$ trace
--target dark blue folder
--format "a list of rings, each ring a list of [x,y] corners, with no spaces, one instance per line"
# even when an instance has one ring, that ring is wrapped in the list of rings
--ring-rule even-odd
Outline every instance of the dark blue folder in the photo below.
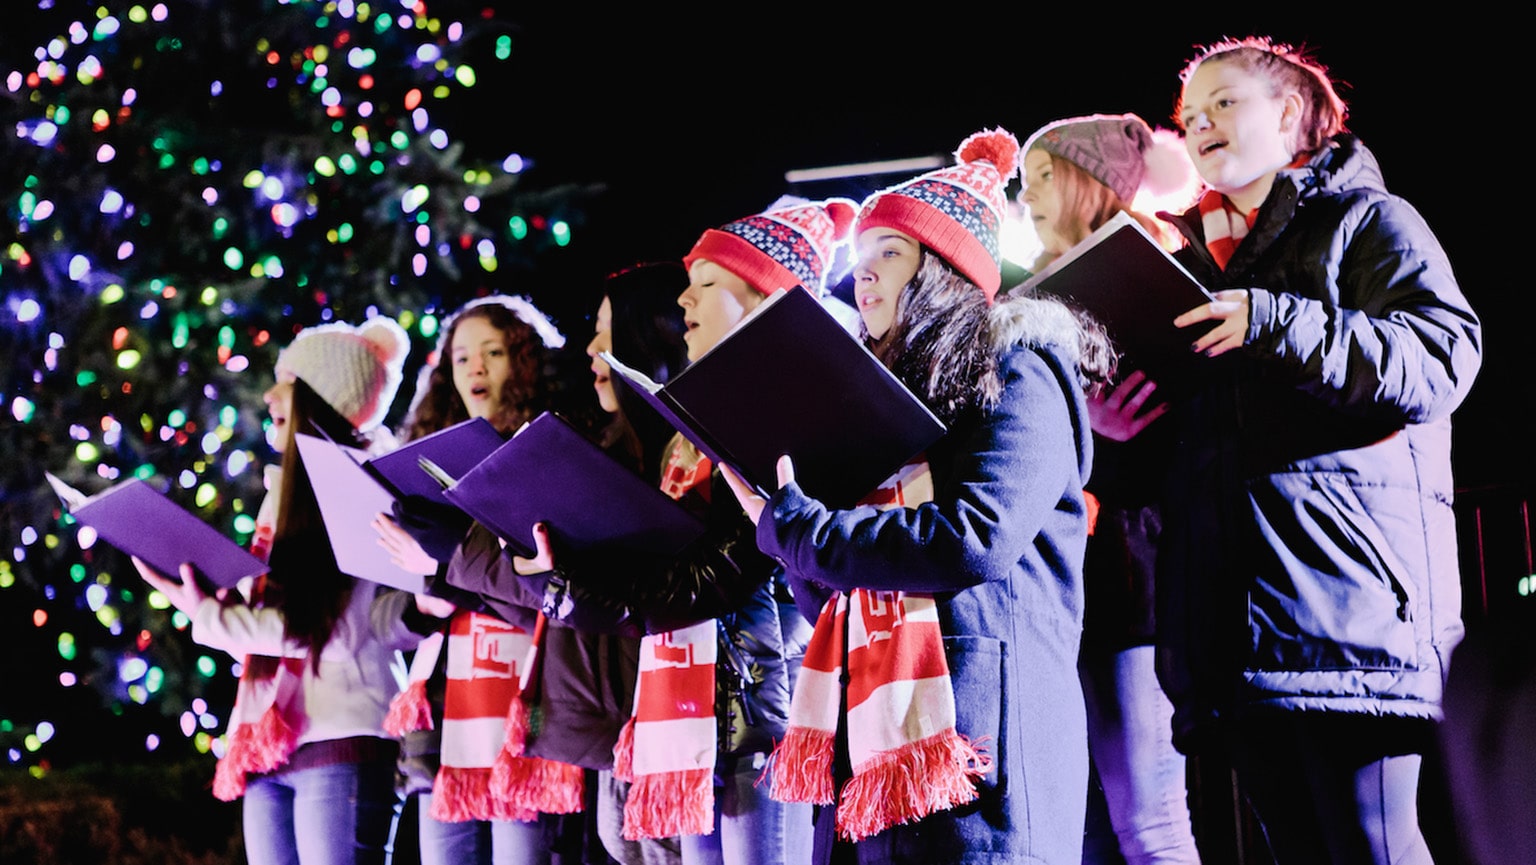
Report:
[[[1165,395],[1176,395],[1210,367],[1208,359],[1194,353],[1189,346],[1215,325],[1211,322],[1180,329],[1172,324],[1175,317],[1215,298],[1131,217],[1122,211],[1074,247],[1013,290],[1012,295],[1039,292],[1054,295],[1088,311],[1107,331],[1122,355],[1125,370],[1142,369]]]
[[[713,461],[729,463],[753,486],[766,493],[777,489],[776,462],[786,452],[794,461],[796,480],[805,492],[835,508],[851,506],[944,435],[945,425],[807,290],[798,288],[776,292],[718,343],[661,387],[605,352],[603,356],[616,372]]]

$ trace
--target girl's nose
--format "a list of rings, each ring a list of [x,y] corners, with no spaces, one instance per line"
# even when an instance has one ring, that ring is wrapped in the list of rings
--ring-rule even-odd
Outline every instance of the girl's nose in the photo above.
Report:
[[[1208,115],[1204,112],[1200,112],[1193,117],[1188,125],[1188,131],[1201,131],[1207,128],[1211,125]]]
[[[870,255],[857,255],[855,261],[853,276],[856,282],[873,280],[874,276],[872,265],[878,256],[878,252]]]

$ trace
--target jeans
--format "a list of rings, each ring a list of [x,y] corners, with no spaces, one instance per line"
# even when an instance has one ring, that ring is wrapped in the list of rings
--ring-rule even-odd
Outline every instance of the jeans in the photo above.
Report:
[[[547,865],[550,861],[550,848],[554,840],[553,820],[543,816],[534,822],[476,820],[457,822],[442,822],[430,817],[431,793],[421,793],[418,799],[420,860],[421,865]]]
[[[1417,800],[1422,754],[1433,728],[1424,720],[1334,713],[1285,712],[1244,722],[1232,746],[1233,766],[1263,830],[1276,865],[1432,865],[1433,860],[1418,823]]]
[[[1154,647],[1147,644],[1115,652],[1085,653],[1078,664],[1087,712],[1090,757],[1103,788],[1109,827],[1090,817],[1084,847],[1084,864],[1095,865],[1123,860],[1130,865],[1197,865],[1200,861],[1192,830],[1184,757],[1172,745],[1171,725],[1172,707],[1155,677]],[[1114,840],[1104,836],[1108,827],[1113,829]]]
[[[680,838],[683,865],[806,865],[811,861],[812,807],[809,803],[780,803],[768,797],[766,784],[755,786],[766,762],[766,754],[752,754],[736,758],[719,757],[716,769],[715,831],[709,835],[685,835]]]
[[[251,777],[244,795],[242,815],[246,857],[250,865],[383,865],[397,796],[394,785],[394,760],[363,763],[339,763]]]

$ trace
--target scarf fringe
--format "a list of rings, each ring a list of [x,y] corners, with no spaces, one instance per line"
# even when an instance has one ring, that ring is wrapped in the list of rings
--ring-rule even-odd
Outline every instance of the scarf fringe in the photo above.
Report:
[[[422,730],[430,730],[434,728],[430,704],[427,697],[425,681],[414,681],[392,699],[382,728],[392,736],[399,737],[411,732]]]
[[[513,756],[503,749],[499,754],[491,773],[491,794],[517,807],[543,813],[556,814],[580,813],[584,810],[584,773],[580,767],[541,758]]]
[[[714,799],[713,772],[708,769],[699,768],[639,776],[631,785],[624,811],[623,838],[633,841],[682,835],[710,835],[714,828]]]
[[[973,801],[979,795],[971,778],[983,775],[991,768],[991,757],[952,729],[881,754],[856,769],[854,775],[843,787],[836,815],[836,826],[839,837],[849,841],[857,841],[896,825],[910,822]]]
[[[530,713],[528,705],[522,694],[512,699],[504,722],[504,738],[501,750],[496,761],[500,763],[504,756],[513,759],[524,755],[530,728]]]
[[[247,774],[269,772],[285,764],[295,747],[298,737],[276,706],[270,706],[255,724],[241,725],[230,734],[228,749],[224,758],[217,763],[212,792],[221,801],[232,801],[242,796],[245,790]]]
[[[622,726],[614,748],[614,761],[613,776],[618,780],[625,782],[634,782],[633,767],[634,728],[635,720],[631,716]]]
[[[429,816],[441,822],[463,822],[473,820],[513,820],[523,822],[531,822],[537,819],[537,812],[501,798],[493,794],[491,780],[492,770],[488,768],[468,768],[444,766],[440,768],[435,780]]]
[[[791,726],[770,757],[764,772],[770,773],[769,795],[772,799],[782,802],[803,802],[823,805],[832,803],[834,798],[832,771],[834,736],[832,732],[805,727]]]

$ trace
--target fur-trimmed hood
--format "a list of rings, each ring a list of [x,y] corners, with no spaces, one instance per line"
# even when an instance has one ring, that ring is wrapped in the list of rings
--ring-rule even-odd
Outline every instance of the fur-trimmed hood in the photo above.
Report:
[[[1086,387],[1094,382],[1108,379],[1110,372],[1107,346],[1096,351],[1091,334],[1085,332],[1084,324],[1070,308],[1055,299],[1031,295],[1009,296],[994,305],[989,314],[990,341],[994,350],[1000,353],[1015,345],[1033,348],[1055,347],[1065,360],[1076,367],[1080,384]]]

